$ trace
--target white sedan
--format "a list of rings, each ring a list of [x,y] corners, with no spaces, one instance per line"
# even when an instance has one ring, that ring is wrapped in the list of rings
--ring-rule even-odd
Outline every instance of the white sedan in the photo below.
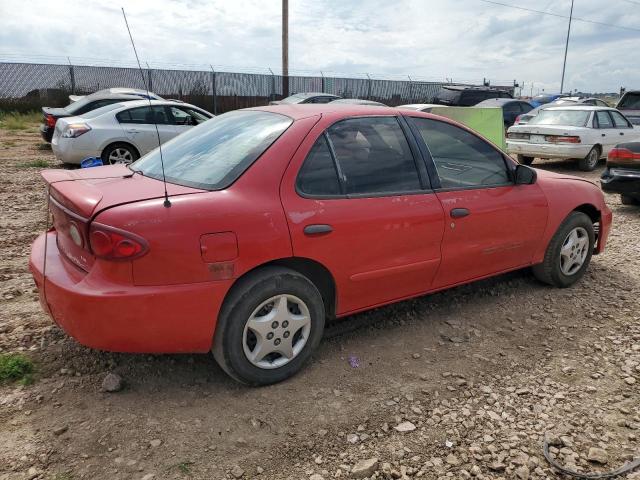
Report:
[[[589,106],[581,106],[563,107],[559,106],[544,109],[527,124],[511,126],[507,132],[507,151],[511,154],[516,154],[520,163],[530,165],[535,158],[577,159],[580,170],[589,171],[595,169],[600,159],[605,158],[611,149],[618,143],[640,139],[640,132],[617,110],[609,107]]]
[[[52,148],[56,158],[66,164],[80,164],[86,157],[100,157],[104,164],[130,163],[158,146],[158,133],[162,144],[190,128],[212,118],[213,114],[190,104],[159,100],[140,100],[112,104],[92,111],[81,116],[62,118],[57,121],[52,140]]]

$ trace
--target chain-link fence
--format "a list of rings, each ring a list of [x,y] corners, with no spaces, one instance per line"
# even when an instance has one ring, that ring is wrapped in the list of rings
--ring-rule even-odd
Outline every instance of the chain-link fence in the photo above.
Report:
[[[280,100],[283,96],[284,77],[273,74],[239,73],[226,72],[148,68],[141,71],[136,68],[49,64],[0,62],[0,109],[25,111],[45,106],[60,107],[69,104],[69,94],[84,95],[101,89],[118,87],[144,88],[147,82],[150,90],[165,98],[178,99],[201,107],[217,114],[240,108],[265,105],[271,100]],[[288,90],[290,94],[301,92],[320,92],[338,95],[347,98],[358,98],[374,100],[392,106],[410,103],[429,103],[445,83],[403,80],[384,80],[368,78],[349,78],[302,76],[288,76]],[[513,93],[513,87],[496,87],[505,89]]]

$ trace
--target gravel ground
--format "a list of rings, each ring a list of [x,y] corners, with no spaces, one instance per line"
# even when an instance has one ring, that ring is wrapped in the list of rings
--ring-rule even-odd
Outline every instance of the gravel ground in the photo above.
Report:
[[[248,478],[283,479],[376,478],[532,479],[557,478],[542,455],[542,440],[547,434],[553,455],[564,465],[583,471],[602,471],[616,468],[640,453],[640,209],[621,205],[617,196],[606,196],[614,214],[614,224],[606,254],[594,258],[584,281],[570,289],[555,289],[538,284],[526,270],[351,317],[361,328],[326,338],[309,368],[287,383],[259,389],[246,389],[229,380],[208,355],[132,355],[98,352],[84,348],[61,332],[41,311],[27,265],[30,243],[44,227],[45,195],[38,172],[45,163],[59,167],[33,128],[19,132],[0,131],[0,352],[25,352],[37,365],[34,385],[0,385],[0,479],[203,479]],[[596,183],[601,171],[583,174],[568,162],[545,162],[537,167],[581,175]]]

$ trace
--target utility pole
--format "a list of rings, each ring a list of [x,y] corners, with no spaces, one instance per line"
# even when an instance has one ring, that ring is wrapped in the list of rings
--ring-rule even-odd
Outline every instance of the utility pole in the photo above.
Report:
[[[289,77],[288,60],[288,0],[282,0],[282,65],[283,87],[283,97],[289,97],[289,82],[288,75]]]
[[[571,0],[571,7],[567,34],[566,41],[564,56],[564,60],[563,64],[561,81],[560,94],[564,93],[563,92],[565,74],[567,55],[568,48],[571,28],[572,16],[574,4],[574,0]]]

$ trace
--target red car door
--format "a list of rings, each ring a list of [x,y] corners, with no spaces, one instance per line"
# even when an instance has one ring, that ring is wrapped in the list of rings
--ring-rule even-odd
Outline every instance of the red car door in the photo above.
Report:
[[[440,288],[529,265],[542,237],[547,219],[547,200],[539,185],[515,185],[511,179],[515,164],[487,141],[464,129],[450,123],[431,119],[414,117],[409,120],[420,141],[424,141],[432,162],[432,180],[446,217],[446,223],[442,248],[442,263],[432,287]]]
[[[440,202],[429,186],[426,168],[416,144],[403,120],[390,116],[355,117],[341,120],[342,114],[324,117],[306,138],[291,162],[281,184],[281,196],[291,235],[294,255],[314,260],[326,267],[335,279],[337,294],[336,314],[340,315],[424,292],[429,289],[440,263],[440,250],[444,226],[444,216]]]

